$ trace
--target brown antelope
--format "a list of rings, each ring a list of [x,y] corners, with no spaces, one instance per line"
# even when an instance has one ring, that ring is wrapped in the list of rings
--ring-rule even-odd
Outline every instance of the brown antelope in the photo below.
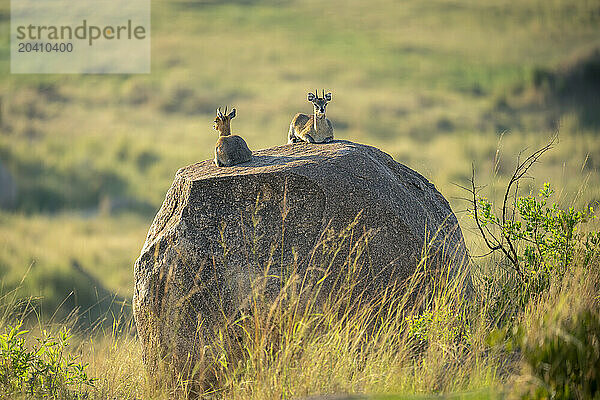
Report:
[[[292,120],[290,125],[288,137],[288,143],[295,143],[299,141],[303,141],[311,143],[324,143],[332,141],[334,133],[332,123],[325,115],[327,103],[332,99],[331,93],[325,93],[323,89],[323,96],[319,98],[317,92],[308,94],[307,100],[312,103],[314,107],[314,111],[313,115],[309,115],[302,113],[296,114]]]
[[[225,113],[222,113],[220,107],[216,111],[216,116],[213,128],[219,132],[219,138],[216,143],[214,163],[219,167],[230,166],[250,161],[253,154],[242,137],[235,135],[231,135],[230,123],[232,118],[236,117],[236,111],[235,107],[228,115],[225,107]]]

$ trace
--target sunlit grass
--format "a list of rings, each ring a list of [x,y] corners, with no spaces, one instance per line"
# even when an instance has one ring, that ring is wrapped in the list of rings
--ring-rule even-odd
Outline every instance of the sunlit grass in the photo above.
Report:
[[[194,375],[197,379],[208,372],[211,384],[201,398],[254,399],[300,398],[316,394],[346,393],[363,395],[366,399],[445,398],[494,399],[517,395],[531,383],[530,371],[521,362],[521,353],[510,347],[510,338],[500,341],[493,339],[499,331],[515,332],[512,327],[523,326],[529,341],[547,333],[539,328],[549,314],[557,324],[569,319],[579,310],[597,310],[599,284],[596,260],[585,268],[581,258],[577,258],[563,280],[554,279],[548,292],[533,299],[525,309],[514,309],[505,323],[500,324],[491,310],[500,305],[496,297],[486,297],[486,288],[478,283],[470,296],[465,297],[463,275],[449,275],[442,270],[434,279],[425,279],[426,259],[422,260],[413,276],[402,286],[390,286],[370,302],[365,297],[358,308],[353,275],[336,293],[321,292],[322,280],[305,286],[301,276],[291,274],[274,300],[263,298],[260,283],[255,286],[249,312],[234,321],[221,321],[222,335],[216,335],[213,343],[214,361],[202,363]],[[94,388],[83,390],[87,399],[114,399],[182,399],[193,398],[187,390],[197,387],[167,368],[161,374],[149,376],[143,366],[141,346],[130,323],[100,326],[88,335],[75,334],[69,347],[88,367],[89,376],[97,378]],[[0,330],[21,320],[24,308],[13,292],[1,296]],[[62,323],[47,324],[37,321],[28,337],[30,341],[44,329],[52,333],[64,328]],[[233,327],[242,334],[237,340],[227,336]],[[489,262],[489,273],[499,266]],[[317,300],[319,291],[326,296]]]
[[[124,215],[112,218],[93,216],[83,217],[73,214],[68,214],[57,216],[38,216],[32,217],[0,213],[0,222],[2,233],[0,240],[0,266],[2,266],[2,280],[5,287],[15,287],[29,269],[29,280],[35,280],[35,276],[49,274],[60,271],[66,274],[73,270],[73,262],[77,263],[93,277],[104,284],[107,288],[130,299],[132,292],[132,259],[136,258],[147,229],[145,219],[132,215]],[[59,302],[69,293],[56,293],[57,298],[36,288],[35,284],[44,283],[35,281],[29,288],[33,296],[43,296],[50,300]]]

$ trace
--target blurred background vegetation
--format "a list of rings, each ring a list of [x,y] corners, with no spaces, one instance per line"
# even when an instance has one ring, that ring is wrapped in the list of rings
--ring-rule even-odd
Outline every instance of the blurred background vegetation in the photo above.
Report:
[[[536,178],[522,189],[526,194],[550,180],[557,189],[559,204],[582,206],[597,204],[600,198],[600,0],[427,0],[325,0],[240,0],[224,2],[213,0],[171,0],[152,2],[152,74],[142,75],[11,75],[9,55],[9,2],[0,2],[0,254],[0,273],[5,290],[17,286],[25,274],[25,294],[41,297],[43,318],[67,315],[76,306],[93,320],[112,305],[131,300],[133,285],[132,265],[142,246],[148,228],[178,167],[211,157],[216,136],[211,126],[216,106],[235,106],[239,113],[233,124],[233,132],[243,135],[253,150],[285,143],[290,119],[295,112],[311,112],[305,92],[323,88],[334,93],[327,114],[335,124],[336,137],[377,146],[432,181],[451,203],[474,254],[480,250],[466,213],[461,190],[454,184],[465,185],[475,164],[480,182],[488,183],[487,194],[494,201],[512,172],[519,150],[543,145],[558,130],[560,143],[531,171]]]

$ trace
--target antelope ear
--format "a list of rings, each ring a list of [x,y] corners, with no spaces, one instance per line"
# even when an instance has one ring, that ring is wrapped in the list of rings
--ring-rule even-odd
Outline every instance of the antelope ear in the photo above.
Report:
[[[216,110],[216,115],[220,118],[224,117],[223,116],[223,115],[220,109],[218,107]]]
[[[332,97],[332,95],[330,91],[329,93],[327,93],[325,94],[325,98],[327,101],[331,101]]]
[[[236,115],[236,110],[234,107],[231,112],[228,115],[229,118],[231,119],[235,117]]]
[[[315,99],[315,94],[311,92],[309,92],[307,98],[307,99],[309,102],[313,102]]]

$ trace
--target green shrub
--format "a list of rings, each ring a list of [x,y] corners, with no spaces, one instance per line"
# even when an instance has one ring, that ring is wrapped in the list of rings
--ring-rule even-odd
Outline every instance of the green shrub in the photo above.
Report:
[[[77,361],[78,357],[68,354],[66,350],[71,336],[68,330],[64,329],[54,336],[43,330],[41,338],[37,338],[37,343],[30,351],[27,347],[25,337],[29,331],[21,329],[21,324],[13,327],[8,325],[4,333],[0,335],[0,397],[17,395],[37,397],[64,398],[80,397],[84,394],[83,386],[93,386],[95,379],[88,377],[86,371],[87,365]],[[70,391],[71,387],[76,391]]]
[[[561,320],[555,316],[546,316],[539,328],[524,336],[522,340],[522,353],[531,377],[523,398],[528,399],[600,399],[600,318],[597,311],[584,308],[574,315]]]
[[[595,217],[592,208],[579,211],[572,208],[562,209],[555,203],[549,205],[549,199],[554,192],[549,183],[545,183],[537,198],[531,195],[517,198],[512,212],[516,215],[511,218],[504,218],[495,214],[493,204],[484,197],[478,197],[476,207],[479,213],[475,216],[482,228],[489,232],[495,229],[501,242],[495,246],[506,253],[518,278],[516,284],[507,286],[512,292],[516,291],[518,303],[523,306],[533,297],[547,290],[552,279],[562,279],[568,266],[572,261],[579,243],[586,239],[578,230],[578,226]],[[590,233],[586,241],[592,245],[596,233]]]

